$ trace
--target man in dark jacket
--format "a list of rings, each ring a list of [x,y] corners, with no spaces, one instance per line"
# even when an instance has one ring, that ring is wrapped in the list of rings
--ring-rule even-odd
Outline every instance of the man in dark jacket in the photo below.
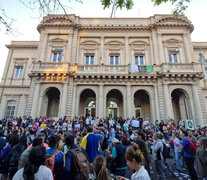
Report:
[[[126,151],[126,147],[122,145],[120,141],[118,139],[114,138],[112,141],[113,146],[112,151],[112,158],[114,158],[113,162],[113,166],[115,170],[115,175],[120,176],[125,176],[125,172],[127,168],[125,156]]]
[[[65,139],[65,143],[67,147],[68,151],[64,156],[64,162],[63,169],[64,179],[76,179],[75,176],[76,176],[73,166],[73,152],[70,151],[73,150],[77,152],[78,151],[79,151],[78,145],[74,144],[74,136],[73,134],[69,134]]]
[[[3,136],[3,132],[4,131],[0,130],[0,152],[6,145],[6,140]]]

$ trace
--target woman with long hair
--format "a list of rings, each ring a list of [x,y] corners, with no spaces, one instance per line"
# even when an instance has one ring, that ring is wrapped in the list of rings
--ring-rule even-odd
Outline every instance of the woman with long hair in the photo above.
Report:
[[[198,140],[198,147],[196,155],[196,161],[197,173],[199,177],[203,180],[207,180],[207,138],[205,137],[203,137]]]
[[[105,156],[99,155],[94,159],[94,163],[93,170],[96,177],[96,180],[109,180],[109,176],[106,168],[106,161],[104,157]]]
[[[52,171],[48,168],[45,166],[46,156],[46,151],[44,147],[42,146],[35,146],[37,147],[33,147],[29,155],[27,165],[26,163],[25,168],[20,168],[22,169],[18,170],[16,174],[14,175],[13,180],[49,180],[53,180],[53,178]]]
[[[150,174],[150,156],[145,143],[143,140],[136,140],[135,142],[138,146],[142,153],[144,157],[144,161],[143,164],[145,168],[148,172],[149,176]]]
[[[149,174],[148,174],[147,170],[143,167],[144,156],[143,156],[141,151],[136,144],[129,149],[128,150],[125,155],[127,162],[128,167],[132,170],[135,170],[135,173],[132,174],[131,179],[132,180],[150,180]],[[118,179],[123,180],[124,180],[127,178],[121,177],[119,175]]]
[[[0,156],[1,160],[0,167],[0,173],[4,175],[2,175],[2,180],[7,180],[8,178],[9,166],[10,160],[12,156],[12,150],[14,146],[18,143],[19,139],[20,138],[16,135],[13,135],[11,134],[6,137],[8,144],[8,145],[4,147],[1,151]]]
[[[18,165],[21,155],[26,148],[26,136],[21,136],[23,137],[20,137],[18,144],[15,145],[12,149],[12,153],[11,158],[9,164],[9,179],[12,179],[14,175],[17,171],[18,169]]]

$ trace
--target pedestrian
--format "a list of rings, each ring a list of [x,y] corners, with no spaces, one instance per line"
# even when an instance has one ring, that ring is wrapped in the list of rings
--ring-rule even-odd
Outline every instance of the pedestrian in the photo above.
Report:
[[[197,171],[199,178],[201,178],[203,180],[207,180],[207,138],[205,138],[203,137],[198,140],[198,147],[196,155],[196,163]]]
[[[48,168],[45,165],[46,155],[46,151],[44,147],[42,146],[37,146],[32,148],[30,153],[29,154],[28,161],[24,168],[19,169],[15,175],[14,174],[13,180],[53,180],[53,178],[52,171]]]
[[[180,141],[177,137],[177,134],[173,133],[172,132],[172,137],[170,141],[168,142],[169,144],[173,143],[173,149],[175,160],[176,166],[176,170],[179,172],[181,172],[181,152],[180,145]]]
[[[183,135],[183,141],[181,146],[181,150],[185,151],[184,152],[184,159],[187,166],[188,171],[190,176],[192,180],[198,180],[197,174],[194,167],[195,158],[196,157],[190,154],[190,147],[191,149],[189,141],[193,141],[188,137],[188,132],[187,132],[183,130],[182,137]]]
[[[107,173],[106,165],[106,161],[104,157],[105,156],[99,155],[94,159],[93,172],[95,175],[95,180],[110,180],[109,175],[108,171]]]
[[[100,146],[99,137],[94,134],[93,135],[93,131],[92,127],[88,126],[87,129],[87,133],[83,138],[81,143],[81,147],[87,155],[88,159],[89,162],[92,167],[94,159],[98,154],[98,150],[99,152]]]
[[[122,145],[120,141],[118,139],[114,138],[112,141],[113,146],[112,151],[113,164],[113,168],[115,171],[115,175],[120,176],[125,176],[125,172],[127,168],[125,156],[126,151],[126,147]]]
[[[162,141],[158,138],[159,136],[159,134],[158,133],[154,133],[153,136],[154,142],[150,141],[147,141],[151,144],[153,145],[151,147],[152,151],[152,158],[155,162],[156,170],[159,176],[159,180],[164,180],[166,179],[164,171],[164,160],[162,152],[163,152],[163,145]]]

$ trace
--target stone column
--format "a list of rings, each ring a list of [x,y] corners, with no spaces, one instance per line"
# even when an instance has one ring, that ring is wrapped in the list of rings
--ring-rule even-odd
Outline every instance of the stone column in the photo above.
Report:
[[[44,34],[44,38],[41,52],[40,60],[43,62],[47,61],[45,60],[46,56],[46,52],[48,39],[48,34],[44,33],[43,36]]]
[[[61,105],[61,115],[63,118],[66,114],[66,110],[67,96],[67,83],[64,83],[63,88],[62,98]]]
[[[190,55],[189,44],[187,39],[187,37],[188,39],[187,34],[184,33],[183,36],[184,44],[185,54],[186,58],[185,58],[187,62],[185,63],[191,63],[191,59]]]
[[[171,109],[172,105],[172,102],[170,96],[169,98],[168,85],[167,84],[163,84],[164,95],[165,105],[165,114],[166,120],[170,120],[168,119],[173,118],[172,111],[172,107]]]
[[[101,58],[100,56],[100,60],[99,64],[102,64],[104,61],[104,38],[105,37],[101,36],[101,50],[100,54]]]
[[[160,63],[164,63],[165,61],[163,47],[162,38],[161,33],[158,33],[158,42],[159,52],[159,56],[160,60],[159,61]]]
[[[200,126],[204,125],[202,123],[203,121],[202,112],[199,99],[197,87],[197,84],[193,84],[192,86],[192,90],[194,102],[195,118],[195,124],[198,125],[202,125]]]
[[[75,111],[75,113],[76,111],[75,116],[79,116],[79,109],[80,97],[78,93],[77,92],[76,94],[76,101],[75,106],[76,106]],[[77,89],[76,87],[76,93],[77,91]]]
[[[73,118],[75,115],[76,99],[76,87],[75,83],[73,87],[73,91],[72,104],[72,112],[71,117]]]
[[[155,103],[156,115],[156,120],[160,120],[160,114],[159,107],[158,94],[157,89],[157,85],[154,85],[154,93],[155,101],[154,105]]]
[[[0,119],[3,119],[5,117],[7,106],[7,101],[5,97],[6,96],[2,96],[0,110]]]
[[[39,100],[40,85],[40,83],[36,83],[35,86],[36,84],[35,89],[35,91],[32,105],[31,116],[32,118],[36,118],[37,114],[37,108]]]
[[[103,106],[103,117],[109,116],[108,115],[106,104],[107,98],[105,96],[103,99],[104,102],[103,103],[104,108]]]
[[[127,119],[128,117],[131,118],[132,116],[132,98],[131,89],[131,85],[128,84],[127,87],[126,95],[127,103]]]
[[[39,98],[39,103],[38,101],[39,106],[37,112],[37,117],[38,117],[42,115],[42,111],[41,113],[43,105],[44,101],[43,103],[43,98],[42,94]]]
[[[150,97],[150,106],[151,116],[151,120],[154,125],[155,123],[155,119],[156,121],[155,116],[155,101],[154,97]]]
[[[151,65],[156,64],[155,62],[153,49],[152,38],[150,35],[150,57],[149,55],[150,59],[150,63]]]
[[[129,43],[128,40],[128,36],[125,36],[125,61],[126,63],[124,64],[128,65],[129,63],[129,54],[128,47]]]
[[[103,85],[101,85],[103,84],[99,85],[99,98],[98,103],[99,101],[98,108],[98,114],[99,118],[100,118],[104,117],[103,112],[104,108],[103,107],[104,105],[103,100],[104,102],[103,97]]]
[[[124,96],[123,94],[123,105],[124,117],[122,118],[126,118],[127,114],[127,101],[126,92]],[[120,112],[120,111],[119,110],[119,112]],[[119,115],[120,117],[120,114]]]
[[[68,47],[67,50],[68,54],[67,55],[68,61],[66,61],[72,63],[72,42],[73,36],[73,32],[70,32],[69,37]]]

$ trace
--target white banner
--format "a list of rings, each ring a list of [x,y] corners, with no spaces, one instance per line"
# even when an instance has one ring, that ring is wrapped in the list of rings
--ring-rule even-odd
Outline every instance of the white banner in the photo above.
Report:
[[[187,125],[186,129],[195,130],[193,120],[187,120]]]

